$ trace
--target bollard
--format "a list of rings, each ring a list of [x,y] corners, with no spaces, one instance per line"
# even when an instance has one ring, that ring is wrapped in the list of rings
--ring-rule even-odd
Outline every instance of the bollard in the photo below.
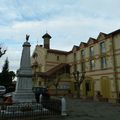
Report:
[[[42,94],[40,94],[39,98],[40,102],[39,100],[40,104],[42,101]]]
[[[66,110],[66,101],[64,97],[62,97],[61,102],[61,114],[62,116],[66,116],[67,115]]]

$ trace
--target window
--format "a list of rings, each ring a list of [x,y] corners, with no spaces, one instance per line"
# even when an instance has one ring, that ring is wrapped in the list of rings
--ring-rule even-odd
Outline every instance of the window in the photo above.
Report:
[[[84,58],[84,50],[82,50],[81,53],[81,58]]]
[[[36,52],[33,54],[33,58],[36,60],[37,60],[38,54]]]
[[[76,53],[74,53],[74,71],[77,71],[77,67],[76,60]]]
[[[103,69],[107,67],[107,63],[106,56],[103,54],[106,53],[105,42],[101,42],[100,45],[101,57],[102,55],[101,60],[101,68]]]
[[[91,81],[86,81],[85,85],[86,91],[86,97],[89,93],[90,90],[91,92],[90,82]]]
[[[106,57],[101,57],[101,68],[103,69],[107,67],[107,62]]]
[[[94,50],[93,46],[91,47],[90,48],[90,56],[91,58],[94,54]]]
[[[74,71],[77,71],[77,66],[78,65],[74,64]]]
[[[76,61],[76,53],[74,53],[74,61]]]
[[[81,65],[81,71],[84,72],[85,70],[85,62],[82,60]],[[83,59],[84,59],[85,55],[84,50],[81,50],[81,59]]]
[[[95,68],[95,60],[90,60],[90,70],[94,70]]]
[[[40,80],[38,84],[39,84],[40,87],[41,85],[41,81]]]
[[[95,68],[95,60],[92,58],[94,54],[94,47],[92,45],[90,48],[90,70],[94,70]]]
[[[81,71],[84,72],[85,70],[85,62],[82,62],[81,65]]]
[[[105,43],[106,42],[101,42],[100,45],[100,49],[101,53],[105,53],[106,52]]]
[[[57,56],[57,61],[59,61],[59,56]]]

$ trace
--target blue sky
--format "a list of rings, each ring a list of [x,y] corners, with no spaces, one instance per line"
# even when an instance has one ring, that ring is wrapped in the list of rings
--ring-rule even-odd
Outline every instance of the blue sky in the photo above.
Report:
[[[100,32],[109,33],[120,28],[120,9],[119,4],[120,6],[120,0],[0,0],[0,44],[5,48],[7,48],[7,53],[1,58],[0,59],[0,69],[1,69],[3,65],[6,58],[7,56],[9,60],[10,69],[15,71],[19,68],[20,60],[22,49],[22,45],[25,40],[25,35],[30,33],[31,53],[32,55],[32,53],[38,40],[38,44],[43,44],[42,35],[46,33],[46,31],[52,36],[51,43],[51,48],[63,50],[67,50],[68,51],[72,49],[73,45],[79,45],[81,41],[86,42],[91,37],[97,38],[97,37]]]

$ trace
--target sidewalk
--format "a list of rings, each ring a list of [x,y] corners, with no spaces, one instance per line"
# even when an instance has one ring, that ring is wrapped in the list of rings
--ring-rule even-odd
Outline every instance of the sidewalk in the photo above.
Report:
[[[53,119],[52,117],[52,120],[120,120],[120,104],[114,104],[102,102],[84,100],[74,99],[70,99],[66,98],[67,104],[67,110],[68,116],[59,118],[55,118]]]

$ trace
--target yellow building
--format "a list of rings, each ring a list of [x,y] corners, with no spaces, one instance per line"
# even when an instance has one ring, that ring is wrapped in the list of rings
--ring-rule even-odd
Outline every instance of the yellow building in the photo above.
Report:
[[[100,32],[97,38],[89,38],[87,42],[88,43],[81,42],[79,46],[73,46],[73,48],[70,52],[65,51],[55,50],[50,48],[50,41],[51,37],[47,32],[43,37],[44,41],[44,45],[37,45],[34,51],[32,58],[32,62],[33,70],[35,74],[33,81],[35,86],[47,85],[54,89],[53,84],[57,81],[59,81],[59,86],[58,84],[59,91],[64,91],[67,93],[68,90],[71,90],[72,93],[76,93],[76,81],[75,81],[73,76],[73,72],[78,71],[81,73],[85,71],[86,72],[85,76],[85,80],[82,82],[82,86],[80,88],[81,92],[81,96],[85,98],[88,97],[96,99],[99,93],[101,97],[105,100],[114,101],[116,101],[120,95],[120,59],[120,30],[117,30],[113,32],[108,34],[107,34]]]
[[[68,52],[64,51],[57,50],[53,49],[50,49],[50,41],[51,37],[47,32],[43,37],[44,41],[44,45],[37,45],[33,53],[32,58],[32,66],[34,74],[34,76],[33,80],[34,86],[46,86],[48,87],[50,92],[54,94],[67,94],[68,90],[69,90],[71,85],[70,72],[70,68],[69,63],[68,65],[66,61],[67,59]],[[58,89],[56,92],[56,88]],[[56,93],[57,92],[59,93]]]

